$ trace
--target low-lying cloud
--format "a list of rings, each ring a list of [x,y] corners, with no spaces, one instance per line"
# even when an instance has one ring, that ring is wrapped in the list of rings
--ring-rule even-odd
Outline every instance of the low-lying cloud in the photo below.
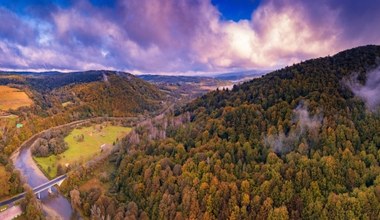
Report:
[[[360,84],[354,77],[348,81],[345,82],[354,94],[365,102],[367,107],[369,110],[373,110],[377,108],[379,106],[380,102],[380,68],[378,68],[374,70],[367,73],[367,77],[366,81],[364,85]]]
[[[307,133],[315,135],[309,135],[309,137],[316,137],[321,126],[322,119],[321,115],[310,116],[308,111],[306,107],[301,103],[297,108],[293,110],[293,125],[296,125],[288,132],[290,133],[286,134],[282,131],[281,131],[276,134],[268,135],[264,140],[266,144],[270,146],[273,151],[277,153],[286,153],[292,150],[296,147],[295,144],[299,143],[300,139]]]

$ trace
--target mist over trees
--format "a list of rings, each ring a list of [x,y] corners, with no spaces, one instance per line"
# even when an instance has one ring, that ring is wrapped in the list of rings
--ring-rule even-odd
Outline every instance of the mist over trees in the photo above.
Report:
[[[380,103],[380,68],[376,68],[378,69],[373,70],[367,74],[366,75],[366,81],[364,85],[363,85],[357,80],[358,76],[359,75],[355,74],[348,79],[349,80],[346,79],[343,81],[351,90],[355,95],[363,100],[366,104],[370,111],[371,110],[376,110],[376,108]]]
[[[263,77],[234,87],[232,91],[225,90],[212,92],[196,100],[185,107],[183,112],[190,112],[190,122],[182,124],[174,129],[167,125],[166,138],[144,140],[140,135],[139,142],[125,143],[126,153],[121,153],[116,163],[117,169],[113,186],[118,195],[115,199],[120,203],[134,202],[141,213],[145,213],[152,218],[266,219],[307,219],[314,218],[337,219],[367,218],[376,219],[380,214],[380,150],[380,120],[378,110],[374,112],[367,112],[365,103],[357,99],[350,89],[340,83],[343,78],[354,73],[367,74],[378,66],[377,59],[380,55],[380,47],[369,46],[343,52],[335,56],[307,61],[269,74]],[[277,140],[282,138],[277,146],[267,142],[270,136]]]
[[[366,46],[342,52],[334,56],[306,61],[274,72],[234,87],[208,93],[176,111],[142,121],[125,139],[115,142],[115,148],[110,157],[102,157],[88,164],[81,165],[71,172],[60,189],[71,199],[72,206],[86,217],[93,219],[152,219],[311,219],[315,218],[330,219],[377,219],[380,214],[380,114],[378,105],[372,106],[370,112],[365,99],[360,97],[350,86],[341,82],[354,76],[362,88],[368,86],[374,70],[379,68],[380,46]],[[90,89],[99,84],[73,86],[76,95],[87,104],[74,107],[78,115],[65,111],[50,117],[32,116],[32,120],[15,144],[46,126],[63,123],[84,115],[123,115],[126,109],[132,114],[135,108],[121,103],[114,105],[107,99],[94,99],[105,94],[121,94],[125,91],[155,91],[148,88],[137,88],[118,81],[111,75],[107,81],[121,90],[102,85],[97,93],[89,93]],[[60,133],[43,135],[34,153],[48,155],[64,149]],[[5,196],[16,192],[20,188],[10,189],[3,181],[17,182],[17,173],[11,173],[0,154],[0,161],[6,169],[0,171],[3,189],[0,193]],[[101,183],[79,190],[82,184],[94,177]],[[142,100],[140,107],[152,110],[145,105],[151,102]],[[155,95],[149,92],[147,100],[154,99]],[[59,172],[66,172],[62,166]],[[6,149],[11,152],[12,146]]]
[[[109,161],[116,168],[104,182],[112,184],[106,193],[96,187],[80,193],[81,205],[80,209],[91,218],[108,217],[113,218],[202,219],[350,219],[361,218],[376,219],[380,214],[380,116],[379,109],[367,112],[365,102],[357,98],[347,85],[342,84],[343,79],[357,73],[363,77],[378,67],[377,59],[380,55],[380,46],[366,46],[342,52],[333,57],[315,59],[282,69],[235,87],[231,90],[217,90],[195,100],[174,114],[145,121],[119,143]],[[74,188],[81,183],[79,176],[69,177],[67,188]]]

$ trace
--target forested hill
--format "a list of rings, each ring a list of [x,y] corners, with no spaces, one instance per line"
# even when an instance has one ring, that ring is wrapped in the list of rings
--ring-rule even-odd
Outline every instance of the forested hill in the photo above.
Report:
[[[144,129],[137,129],[114,160],[117,170],[112,176],[113,187],[110,201],[115,201],[118,205],[117,220],[127,216],[173,219],[191,218],[196,219],[299,219],[378,219],[380,215],[380,154],[379,71],[380,46],[366,46],[345,51],[333,56],[306,61],[268,74],[260,78],[234,87],[232,91],[214,91],[196,100],[187,106],[178,117],[145,126],[148,132],[144,135]],[[83,202],[83,206],[90,207],[94,202],[101,211],[100,215],[115,217],[101,201],[105,201],[105,195]]]
[[[315,59],[310,60],[266,74],[260,78],[254,79],[239,86],[235,86],[232,91],[220,91],[209,93],[197,100],[187,106],[186,111],[193,111],[201,107],[206,107],[207,113],[215,109],[227,106],[238,106],[244,103],[259,104],[266,109],[282,101],[291,102],[301,97],[315,101],[320,101],[322,95],[335,96],[334,100],[337,98],[349,99],[353,97],[353,93],[345,85],[343,80],[350,80],[355,76],[359,82],[364,83],[366,80],[366,73],[374,69],[380,65],[380,46],[374,46],[370,45],[352,49],[341,52],[334,56]],[[345,106],[337,106],[337,108],[344,108]],[[321,100],[331,102],[333,100]],[[325,106],[323,102],[319,105]],[[343,103],[334,103],[337,104],[345,104]]]
[[[155,86],[128,73],[109,71],[88,71],[86,72],[64,73],[57,72],[41,73],[34,73],[28,72],[24,73],[4,72],[0,73],[0,85],[7,86],[19,89],[27,94],[33,102],[31,106],[8,110],[0,110],[0,134],[0,195],[1,199],[15,195],[22,192],[22,182],[20,181],[19,174],[11,165],[9,157],[22,143],[33,135],[52,127],[65,124],[73,121],[101,116],[128,117],[146,116],[153,115],[165,108],[167,97]],[[16,127],[19,123],[23,127]]]
[[[77,99],[87,104],[97,115],[124,116],[132,115],[146,111],[152,112],[159,109],[161,106],[160,101],[163,101],[165,98],[164,94],[155,86],[130,74],[124,73],[116,73],[113,72],[103,75],[104,80],[83,84],[75,85],[68,90],[75,94]]]
[[[147,113],[153,114],[163,108],[167,97],[155,86],[128,73],[111,71],[89,71],[85,72],[65,73],[56,72],[50,73],[6,73],[0,75],[0,85],[7,85],[18,88],[26,92],[34,102],[31,107],[25,107],[8,111],[17,116],[17,123],[23,123],[22,133],[18,130],[15,125],[5,129],[1,137],[8,137],[0,139],[0,150],[9,154],[22,143],[25,139],[42,130],[55,126],[78,120],[101,116],[126,117],[135,116]]]
[[[160,108],[160,102],[165,99],[164,94],[155,86],[128,73],[124,72],[101,70],[93,70],[89,71],[64,73],[62,72],[43,72],[39,73],[29,72],[7,72],[0,74],[0,85],[10,85],[30,92],[28,93],[35,102],[32,111],[43,114],[53,112],[53,114],[60,112],[70,113],[72,109],[85,117],[106,115],[113,116],[129,116],[146,111],[153,111]]]

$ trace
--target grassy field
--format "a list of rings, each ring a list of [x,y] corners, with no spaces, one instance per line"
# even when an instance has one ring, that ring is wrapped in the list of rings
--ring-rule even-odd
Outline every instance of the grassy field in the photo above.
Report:
[[[4,110],[6,111],[11,109],[15,109],[26,106],[30,106],[33,102],[28,96],[26,93],[18,89],[9,87],[7,86],[0,86],[0,110]]]
[[[57,172],[57,165],[60,164],[63,166],[66,164],[71,164],[75,162],[82,162],[87,161],[96,154],[101,152],[100,146],[104,144],[112,145],[117,138],[121,138],[130,132],[131,128],[126,127],[114,126],[106,124],[102,124],[103,129],[99,129],[100,125],[93,126],[89,127],[85,127],[80,129],[75,129],[64,139],[69,148],[61,154],[57,155],[52,155],[48,157],[34,157],[34,158],[38,165],[42,168],[44,172],[48,174],[51,178],[56,176]],[[77,141],[77,137],[82,135],[84,136],[84,141]]]

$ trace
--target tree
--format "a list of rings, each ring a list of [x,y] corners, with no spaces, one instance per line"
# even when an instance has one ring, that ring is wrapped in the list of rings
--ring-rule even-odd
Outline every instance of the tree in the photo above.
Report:
[[[42,211],[42,206],[38,200],[36,198],[32,189],[26,184],[24,186],[25,193],[26,191],[25,197],[22,203],[21,202],[21,206],[25,214],[29,219],[33,219],[40,220],[45,219],[45,218]]]
[[[74,189],[70,191],[71,205],[73,208],[77,210],[81,208],[81,203],[80,192],[76,189]]]
[[[257,216],[257,219],[267,219],[269,216],[273,211],[273,206],[272,208],[273,200],[269,197],[267,198],[266,198],[261,207]]]
[[[285,220],[289,219],[287,207],[286,209],[286,206],[282,206],[278,208],[276,208],[271,212],[270,213],[268,217],[268,220]]]
[[[10,188],[10,184],[9,182],[10,178],[10,174],[4,169],[6,168],[0,165],[0,197],[6,196],[9,195]]]

